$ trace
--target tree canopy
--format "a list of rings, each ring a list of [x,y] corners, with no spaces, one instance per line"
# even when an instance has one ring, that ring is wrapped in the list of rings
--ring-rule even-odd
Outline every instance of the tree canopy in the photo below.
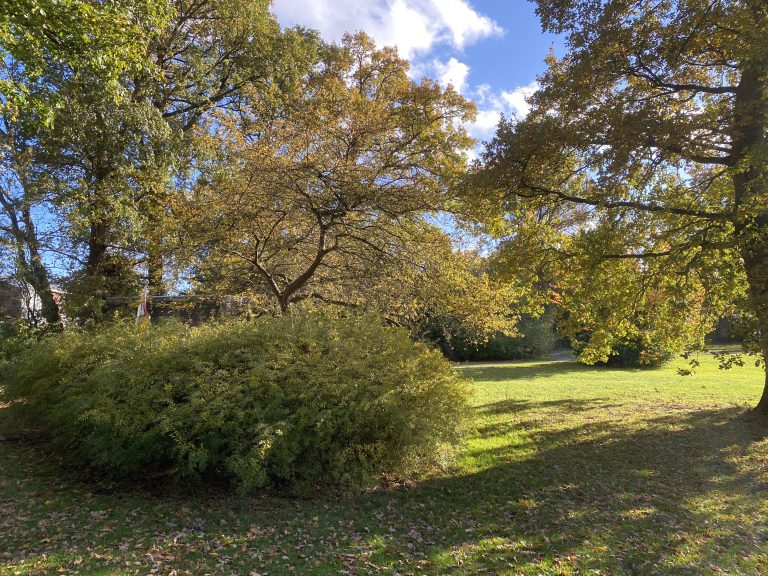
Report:
[[[452,253],[450,238],[425,219],[426,213],[449,209],[456,197],[452,185],[466,169],[466,150],[472,142],[461,125],[474,115],[474,106],[450,88],[443,89],[429,79],[416,83],[407,77],[407,63],[392,49],[377,49],[370,38],[360,33],[346,36],[340,46],[324,46],[313,70],[279,99],[266,99],[252,92],[236,116],[220,115],[216,131],[227,136],[217,169],[201,180],[177,211],[186,228],[181,234],[191,245],[197,283],[205,290],[222,283],[232,293],[246,292],[264,298],[284,313],[295,303],[308,301],[378,309],[394,319],[412,318],[423,308],[427,282],[443,299],[430,298],[433,310],[461,300],[464,314],[472,308],[468,301],[483,302],[485,310],[475,310],[476,317],[496,322],[507,313],[509,294],[494,294],[483,277],[466,259]],[[439,285],[453,286],[453,290],[439,290]]]
[[[140,2],[34,2],[4,9],[1,44],[3,51],[2,85],[3,163],[6,177],[2,192],[4,238],[18,256],[16,268],[22,280],[32,285],[43,301],[43,314],[50,323],[58,319],[42,264],[39,252],[62,255],[62,267],[72,269],[68,289],[98,307],[103,296],[130,289],[146,275],[153,286],[163,283],[163,204],[199,156],[197,133],[214,111],[236,108],[245,88],[283,83],[308,60],[301,51],[314,47],[314,34],[298,30],[281,31],[268,9],[269,3],[258,0],[235,2],[169,0]],[[52,223],[59,233],[56,237],[40,237],[34,223]]]
[[[551,54],[538,91],[531,99],[532,111],[523,121],[504,120],[486,150],[477,176],[486,191],[485,200],[517,216],[505,234],[536,250],[520,251],[561,272],[563,296],[573,302],[569,324],[572,332],[586,328],[594,332],[585,354],[592,360],[604,357],[617,337],[632,331],[639,314],[654,334],[682,334],[693,325],[707,327],[706,319],[734,306],[743,319],[749,320],[747,347],[765,358],[768,347],[768,190],[767,186],[768,54],[768,6],[759,0],[537,0],[537,10],[545,30],[566,35],[568,52],[559,58]],[[758,407],[768,413],[768,387]]]
[[[474,117],[474,104],[431,80],[415,82],[408,75],[408,63],[392,48],[378,49],[366,34],[348,35],[340,45],[324,43],[313,30],[279,28],[265,0],[150,0],[123,2],[38,1],[1,12],[4,85],[0,231],[15,274],[41,297],[43,320],[56,325],[61,315],[50,288],[53,280],[64,281],[71,316],[98,318],[108,297],[138,294],[145,284],[154,295],[180,289],[210,296],[239,295],[261,309],[285,313],[292,306],[332,305],[376,310],[394,322],[414,324],[427,316],[448,315],[468,321],[478,335],[512,329],[515,316],[508,307],[522,292],[520,286],[498,286],[489,281],[483,256],[459,251],[431,217],[457,208],[456,183],[466,170],[468,149],[474,144],[462,125]]]

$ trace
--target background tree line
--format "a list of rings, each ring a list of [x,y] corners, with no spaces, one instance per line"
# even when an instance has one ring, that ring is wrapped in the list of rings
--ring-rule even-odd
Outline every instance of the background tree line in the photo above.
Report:
[[[474,117],[474,106],[451,88],[444,89],[431,80],[414,81],[407,76],[408,65],[392,48],[378,49],[365,34],[348,35],[339,45],[324,43],[313,30],[279,28],[266,1],[158,0],[107,2],[36,0],[2,8],[2,27],[2,174],[0,227],[7,270],[35,289],[42,302],[42,317],[52,325],[62,316],[50,290],[53,280],[65,283],[70,317],[98,317],[108,296],[137,296],[145,284],[152,295],[182,291],[195,294],[244,296],[254,309],[284,313],[294,306],[332,305],[376,310],[395,323],[413,323],[428,315],[449,314],[467,321],[480,334],[514,327],[508,304],[523,294],[519,286],[492,284],[481,258],[454,250],[449,236],[427,215],[458,210],[455,183],[465,173],[467,151],[473,144],[462,126]]]
[[[70,304],[84,317],[97,315],[105,296],[136,294],[145,283],[154,295],[178,289],[197,294],[240,294],[261,311],[284,313],[295,307],[338,306],[374,310],[398,324],[440,319],[440,330],[467,324],[471,336],[511,330],[519,314],[553,307],[584,362],[605,362],[629,344],[646,364],[699,345],[717,317],[736,317],[748,349],[762,363],[768,351],[768,207],[766,163],[768,112],[768,7],[760,0],[536,0],[543,29],[566,36],[566,54],[550,56],[526,119],[503,119],[480,159],[467,171],[466,151],[473,145],[462,125],[473,118],[474,106],[450,88],[408,78],[407,65],[393,49],[379,49],[363,34],[349,35],[338,45],[324,43],[312,30],[279,28],[264,0],[125,0],[110,2],[27,0],[0,8],[2,164],[0,229],[7,266],[42,296],[44,318],[55,324],[60,316],[49,289],[52,278],[66,280]],[[453,212],[494,243],[485,256],[454,250],[449,236],[429,215]],[[759,408],[768,412],[768,391]],[[725,366],[743,360],[724,356]]]

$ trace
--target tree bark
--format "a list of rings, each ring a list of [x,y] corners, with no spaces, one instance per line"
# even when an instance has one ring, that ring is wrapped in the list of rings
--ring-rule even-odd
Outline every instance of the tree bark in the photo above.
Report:
[[[147,254],[148,284],[149,293],[152,295],[163,295],[167,292],[163,277],[164,267],[163,256],[159,246],[154,243],[150,243]]]
[[[24,247],[19,246],[19,258],[18,265],[20,278],[27,284],[32,287],[41,305],[41,315],[48,325],[58,325],[61,320],[59,308],[54,298],[47,271],[43,263],[40,251],[40,246],[29,210],[24,210],[20,216],[24,224]]]
[[[768,417],[768,369],[766,372],[765,383],[763,391],[761,398],[759,402],[755,408],[755,412],[760,415]],[[767,351],[763,351],[763,358],[766,358],[766,353]]]
[[[768,207],[764,204],[768,190],[768,171],[763,156],[766,143],[765,133],[768,122],[768,106],[766,102],[768,75],[768,55],[745,66],[734,100],[732,141],[737,160],[743,165],[733,173],[734,197],[737,213],[734,225],[748,283],[749,307],[755,318],[759,348],[764,360],[768,360]],[[768,365],[764,364],[767,372],[762,397],[756,408],[759,413],[768,415]]]
[[[43,265],[39,254],[34,254],[27,264],[26,270],[21,270],[21,276],[22,280],[32,287],[40,301],[41,307],[41,315],[47,324],[54,326],[60,323],[61,319],[59,308],[54,298],[50,283],[48,279],[47,272]]]
[[[742,248],[741,252],[747,276],[749,287],[749,304],[757,322],[757,334],[766,372],[763,392],[760,400],[756,408],[757,412],[768,416],[768,366],[765,362],[768,358],[768,242],[764,239],[751,242]],[[764,237],[768,232],[768,221],[757,225],[757,234]]]
[[[107,252],[107,232],[108,228],[106,224],[102,222],[92,222],[90,225],[88,243],[88,252],[86,260],[86,266],[87,274],[92,277],[99,275]]]

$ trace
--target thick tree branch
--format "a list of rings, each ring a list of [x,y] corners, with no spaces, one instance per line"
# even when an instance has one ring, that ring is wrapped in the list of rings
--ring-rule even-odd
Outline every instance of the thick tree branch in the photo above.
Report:
[[[733,218],[732,214],[721,212],[713,212],[686,208],[672,207],[651,203],[646,203],[628,200],[608,200],[588,198],[567,193],[560,190],[546,188],[542,186],[523,182],[522,187],[535,193],[531,194],[524,194],[517,190],[513,194],[523,197],[530,198],[545,196],[553,196],[573,203],[611,209],[620,208],[627,208],[654,213],[665,213],[721,221],[729,221]]]

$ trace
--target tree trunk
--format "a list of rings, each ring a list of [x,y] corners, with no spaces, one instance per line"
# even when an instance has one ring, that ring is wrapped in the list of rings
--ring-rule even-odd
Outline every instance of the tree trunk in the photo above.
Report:
[[[761,55],[744,66],[734,101],[732,133],[732,146],[738,167],[733,173],[734,199],[737,212],[734,226],[748,284],[749,308],[755,319],[754,333],[758,339],[758,349],[762,352],[763,360],[768,360],[768,207],[764,204],[768,187],[768,170],[765,163],[766,127],[768,123],[768,106],[766,102],[768,67],[768,55]],[[766,377],[763,393],[755,410],[768,416],[768,366],[766,366]]]
[[[166,291],[166,287],[163,278],[164,267],[163,256],[158,246],[153,243],[151,243],[148,249],[147,259],[148,277],[148,287],[150,295],[165,295]]]
[[[102,221],[91,221],[89,229],[85,266],[86,280],[79,288],[81,298],[88,303],[81,312],[84,316],[94,319],[98,318],[102,312],[103,301],[106,296],[106,265],[107,252],[108,224]]]
[[[107,225],[103,222],[92,222],[90,226],[88,242],[88,252],[86,260],[86,266],[87,274],[92,277],[98,276],[101,272],[102,267],[107,251]]]
[[[40,259],[39,255],[34,255],[28,264],[27,269],[22,271],[21,276],[22,280],[32,287],[40,301],[42,318],[50,325],[56,325],[60,323],[61,319],[59,308],[54,298],[50,283],[47,276],[47,272]]]
[[[289,298],[284,296],[284,294],[281,294],[277,297],[280,308],[281,315],[287,315],[289,309],[290,303]]]
[[[760,400],[758,404],[755,408],[755,412],[763,416],[768,416],[768,369],[766,369],[766,374],[765,383],[762,395]],[[767,358],[766,354],[768,351],[764,351],[763,354],[763,358]]]
[[[768,359],[768,241],[756,241],[741,249],[749,286],[749,304],[757,322],[756,332],[764,361]],[[764,363],[766,378],[762,396],[756,410],[763,414],[768,415],[768,365]],[[768,226],[762,225],[762,236],[768,232]]]
[[[41,304],[41,315],[48,325],[56,325],[60,323],[61,319],[59,308],[54,298],[47,271],[42,261],[39,242],[36,236],[35,228],[29,211],[23,211],[22,218],[24,225],[25,247],[29,258],[23,258],[23,248],[20,254],[19,269],[21,279],[33,288]]]

